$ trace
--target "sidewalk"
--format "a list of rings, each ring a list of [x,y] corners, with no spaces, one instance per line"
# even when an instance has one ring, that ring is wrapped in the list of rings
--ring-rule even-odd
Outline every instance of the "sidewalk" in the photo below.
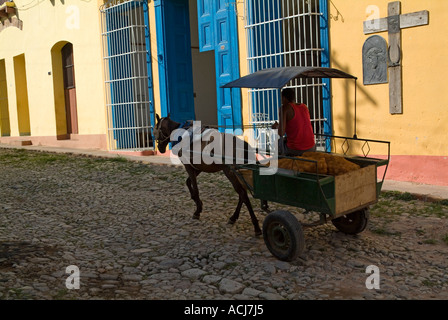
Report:
[[[174,165],[171,161],[170,157],[157,155],[147,156],[143,156],[127,155],[125,152],[121,153],[116,153],[99,150],[95,150],[73,149],[52,147],[38,146],[13,146],[4,144],[0,144],[0,148],[18,148],[30,150],[60,153],[65,153],[81,155],[86,155],[96,157],[110,158],[119,157],[124,157],[132,161],[150,164],[157,164]],[[382,191],[396,191],[404,193],[409,193],[414,196],[423,201],[435,201],[448,199],[448,186],[442,186],[428,185],[409,182],[387,180],[387,176],[383,184]]]
[[[383,183],[382,191],[394,191],[405,192],[409,193],[413,195],[419,199],[425,201],[448,200],[448,186],[441,186],[421,184],[409,182],[388,180]]]

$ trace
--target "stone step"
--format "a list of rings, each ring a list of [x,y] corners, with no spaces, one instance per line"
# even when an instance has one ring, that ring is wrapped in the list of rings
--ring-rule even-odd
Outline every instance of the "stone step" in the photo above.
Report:
[[[27,146],[32,145],[32,141],[30,140],[14,140],[9,142],[9,145],[14,146]]]

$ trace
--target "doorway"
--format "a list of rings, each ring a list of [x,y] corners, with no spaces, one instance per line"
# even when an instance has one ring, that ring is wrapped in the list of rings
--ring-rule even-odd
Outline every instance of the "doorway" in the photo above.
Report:
[[[200,120],[204,125],[218,125],[218,118],[216,105],[217,97],[216,81],[215,58],[214,51],[209,51],[201,52],[200,49],[198,27],[198,10],[196,1],[189,1],[189,10],[191,42],[192,61],[193,71],[194,104],[196,120]]]
[[[16,93],[17,108],[18,126],[20,136],[30,136],[31,134],[30,118],[27,86],[26,69],[25,55],[21,54],[13,58],[15,79]]]
[[[218,125],[221,131],[227,130],[232,131],[242,127],[241,97],[239,92],[221,89],[220,86],[239,77],[238,41],[235,3],[228,0],[217,1],[213,0],[192,1],[184,0],[155,0],[157,39],[157,47],[159,70],[161,109],[162,117],[170,114],[171,118],[179,122],[190,120],[199,120],[206,125]],[[207,37],[203,36],[206,27]]]
[[[66,119],[67,136],[70,137],[71,134],[78,134],[78,119],[77,115],[76,94],[73,53],[73,46],[71,43],[67,43],[61,50],[64,88],[65,103]]]

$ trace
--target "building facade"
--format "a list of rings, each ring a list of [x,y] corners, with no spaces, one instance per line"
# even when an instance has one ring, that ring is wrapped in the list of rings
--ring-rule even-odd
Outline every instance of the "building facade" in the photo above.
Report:
[[[98,4],[94,1],[33,1],[19,0],[12,3],[13,11],[0,13],[0,67],[1,143],[28,140],[37,145],[77,147],[107,148],[105,113],[105,100],[101,52],[101,42]],[[4,9],[8,2],[0,1]]]
[[[222,85],[244,75],[266,68],[289,66],[311,66],[334,67],[357,76],[356,89],[357,94],[356,133],[358,137],[390,141],[392,160],[387,175],[389,179],[448,185],[447,113],[443,106],[448,102],[437,73],[448,63],[442,58],[447,49],[436,36],[447,27],[444,17],[448,4],[437,0],[420,1],[410,0],[402,1],[403,27],[399,14],[389,13],[391,1],[303,0],[204,0],[200,1],[176,0],[93,0],[3,1],[0,8],[0,143],[23,141],[50,146],[94,148],[119,152],[151,152],[154,148],[152,130],[156,113],[180,121],[195,119],[207,125],[214,125],[223,130],[245,135],[253,145],[264,146],[269,143],[269,126],[278,118],[279,90],[221,89]],[[354,83],[347,80],[324,80],[291,81],[288,86],[294,88],[299,99],[308,105],[315,133],[354,136]],[[374,39],[386,43],[386,54],[381,56],[375,43],[368,47]],[[401,100],[400,111],[392,111],[391,97]],[[382,157],[386,154],[372,146],[371,154]],[[399,88],[401,95],[391,94],[393,88]],[[394,17],[399,20],[398,27],[392,28]],[[382,69],[376,67],[372,61],[381,61]],[[399,68],[400,82],[395,78]],[[390,53],[399,52],[399,58]]]

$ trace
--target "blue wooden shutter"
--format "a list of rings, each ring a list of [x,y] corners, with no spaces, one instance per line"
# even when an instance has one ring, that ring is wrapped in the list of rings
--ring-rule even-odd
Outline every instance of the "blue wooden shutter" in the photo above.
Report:
[[[217,86],[218,112],[218,125],[226,131],[231,132],[236,129],[242,129],[241,98],[240,90],[236,89],[224,89],[219,87],[238,78],[239,74],[238,39],[235,2],[227,0],[219,0],[214,2],[216,7],[215,26],[215,55]]]
[[[199,46],[201,52],[215,50],[215,65],[217,84],[217,94],[218,124],[222,131],[226,130],[230,132],[236,129],[242,128],[241,99],[240,90],[221,89],[220,86],[239,78],[238,38],[235,2],[227,0],[198,0],[198,20]]]
[[[214,0],[198,0],[197,9],[198,7],[198,24],[199,42],[199,46],[200,52],[215,50],[214,30]]]

